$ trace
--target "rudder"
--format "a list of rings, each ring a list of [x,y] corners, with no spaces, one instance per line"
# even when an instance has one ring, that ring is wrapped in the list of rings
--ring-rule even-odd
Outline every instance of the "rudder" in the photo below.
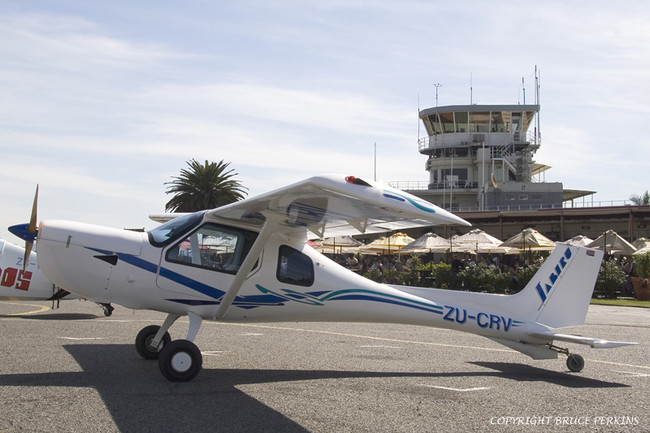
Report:
[[[558,328],[583,324],[586,317],[587,311],[600,266],[603,256],[602,251],[558,243],[555,249],[522,291],[515,296],[517,306],[526,316],[533,317],[536,322],[543,324],[552,328]]]

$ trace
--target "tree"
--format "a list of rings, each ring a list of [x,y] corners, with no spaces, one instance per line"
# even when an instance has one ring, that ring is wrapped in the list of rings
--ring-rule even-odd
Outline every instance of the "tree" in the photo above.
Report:
[[[193,159],[187,162],[189,168],[182,169],[179,176],[172,177],[173,181],[164,183],[167,187],[166,194],[175,194],[165,205],[165,210],[171,212],[191,212],[219,207],[245,198],[247,188],[243,187],[239,181],[232,178],[238,175],[233,169],[227,169],[230,163],[226,163],[222,160],[217,163],[206,160],[204,165]]]
[[[648,191],[647,189],[643,195],[638,195],[634,194],[629,198],[632,203],[636,205],[645,205],[650,204],[650,195]]]

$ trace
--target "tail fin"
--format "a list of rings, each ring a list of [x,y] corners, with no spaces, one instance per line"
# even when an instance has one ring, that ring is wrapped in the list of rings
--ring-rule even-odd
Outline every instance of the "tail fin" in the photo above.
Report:
[[[598,274],[603,255],[602,251],[559,243],[556,248],[523,290],[514,296],[513,300],[523,314],[531,318],[535,317],[535,321],[552,328],[558,328],[583,324],[586,317],[588,307]]]

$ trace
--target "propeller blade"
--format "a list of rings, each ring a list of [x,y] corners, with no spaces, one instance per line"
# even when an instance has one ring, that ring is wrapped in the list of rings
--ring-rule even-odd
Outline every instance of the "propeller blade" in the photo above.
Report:
[[[25,271],[26,267],[29,262],[29,257],[31,253],[33,245],[34,244],[30,242],[26,242],[25,249],[25,251],[23,263],[23,271]]]
[[[29,258],[37,233],[37,212],[38,192],[39,186],[37,185],[31,213],[30,222],[26,224],[15,225],[8,228],[10,232],[25,241],[25,252],[23,264],[23,272],[29,262]]]
[[[36,190],[33,203],[32,209],[31,216],[28,228],[30,232],[36,235],[37,227],[36,228],[37,222],[37,207],[38,199],[39,185],[37,184]]]

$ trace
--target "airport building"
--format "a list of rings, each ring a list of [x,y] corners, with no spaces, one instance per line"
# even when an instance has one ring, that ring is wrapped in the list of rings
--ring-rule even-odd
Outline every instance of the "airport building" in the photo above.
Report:
[[[418,151],[427,157],[425,168],[429,175],[429,180],[426,190],[419,190],[417,194],[452,211],[491,210],[526,210],[548,208],[561,208],[564,201],[576,199],[594,193],[589,191],[564,190],[562,182],[543,182],[542,173],[550,167],[534,161],[534,155],[541,145],[541,136],[538,119],[539,105],[458,105],[428,108],[420,111],[419,116],[428,136],[418,139]]]
[[[418,139],[418,151],[426,156],[425,169],[428,174],[428,182],[408,183],[397,182],[392,185],[453,212],[500,239],[505,239],[528,227],[534,228],[555,241],[563,241],[580,234],[594,238],[610,228],[631,241],[643,237],[650,238],[650,206],[633,206],[622,201],[611,206],[594,205],[587,197],[596,192],[565,188],[561,182],[545,182],[543,173],[551,167],[534,161],[534,157],[541,144],[538,104],[498,105],[470,105],[438,106],[419,110],[419,117],[427,135]],[[448,236],[459,232],[439,234]]]

